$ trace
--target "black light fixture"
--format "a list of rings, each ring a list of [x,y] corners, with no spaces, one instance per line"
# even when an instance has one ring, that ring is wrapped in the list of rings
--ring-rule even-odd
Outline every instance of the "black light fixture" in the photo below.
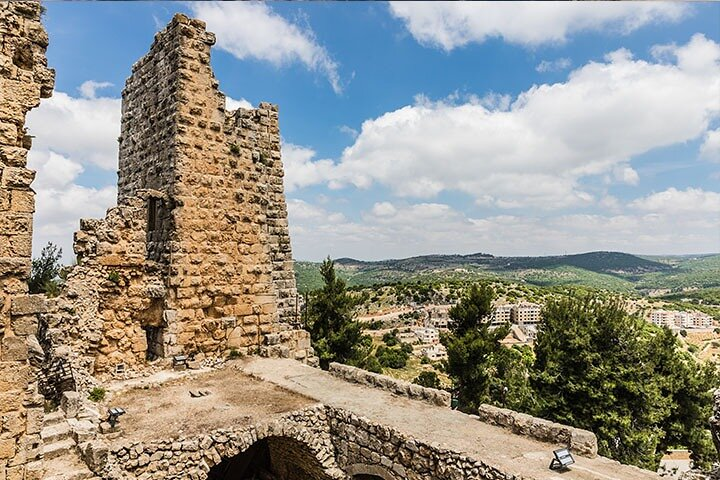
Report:
[[[177,355],[172,357],[173,370],[174,369],[185,369],[187,368],[187,364],[188,358],[186,355]]]
[[[113,407],[108,410],[108,417],[107,421],[114,429],[118,421],[120,416],[126,413],[124,409],[120,407]]]
[[[554,450],[553,453],[555,458],[553,458],[550,464],[549,468],[552,470],[561,470],[568,469],[569,466],[575,463],[575,461],[570,452],[566,447],[562,449]]]

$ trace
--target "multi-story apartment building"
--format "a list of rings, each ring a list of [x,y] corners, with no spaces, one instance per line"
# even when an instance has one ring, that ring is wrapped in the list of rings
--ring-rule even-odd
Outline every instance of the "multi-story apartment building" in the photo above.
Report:
[[[448,313],[452,305],[436,305],[430,306],[425,308],[427,316],[426,326],[434,328],[448,328],[448,324],[449,318]]]
[[[541,315],[542,307],[541,305],[529,302],[522,302],[513,306],[512,313],[512,322],[521,326],[531,326],[536,327],[542,319]]]
[[[511,304],[503,304],[505,305],[500,305],[495,308],[491,316],[491,327],[497,327],[502,325],[506,323],[512,323],[512,311],[515,306]]]
[[[708,328],[712,326],[712,317],[702,312],[696,311],[674,311],[659,309],[651,310],[649,318],[650,322],[659,326],[666,326],[670,328]]]
[[[445,347],[441,344],[435,344],[430,347],[424,348],[422,350],[422,355],[426,357],[432,361],[437,361],[447,359],[447,351]]]

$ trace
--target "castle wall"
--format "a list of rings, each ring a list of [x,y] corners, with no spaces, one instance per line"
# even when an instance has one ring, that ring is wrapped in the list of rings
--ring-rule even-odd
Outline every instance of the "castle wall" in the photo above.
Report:
[[[34,211],[34,193],[30,186],[36,173],[26,168],[31,139],[24,128],[25,116],[29,110],[39,105],[40,99],[51,96],[54,83],[54,72],[47,68],[45,53],[49,40],[40,22],[41,6],[35,2],[0,2],[0,479],[26,479],[39,478],[42,473],[38,460],[41,453],[40,428],[43,416],[42,397],[38,395],[32,364],[42,352],[36,339],[38,314],[45,310],[44,299],[38,296],[27,296],[27,280],[30,273],[32,249],[32,218]]]
[[[124,89],[120,142],[118,206],[110,209],[104,220],[83,220],[74,240],[79,265],[72,272],[66,286],[70,303],[53,323],[82,326],[96,341],[73,341],[82,355],[91,358],[96,373],[115,371],[118,364],[141,369],[147,360],[179,354],[221,356],[232,350],[307,358],[311,352],[306,332],[290,330],[287,323],[294,322],[296,293],[284,191],[277,106],[262,102],[257,109],[225,110],[225,96],[220,92],[210,64],[210,50],[215,39],[202,22],[177,14],[168,26],[156,36],[148,54],[135,64]]]

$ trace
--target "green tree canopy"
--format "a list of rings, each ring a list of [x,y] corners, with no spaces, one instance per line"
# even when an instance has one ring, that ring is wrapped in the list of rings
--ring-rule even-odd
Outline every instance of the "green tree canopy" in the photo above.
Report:
[[[323,263],[320,270],[323,280],[323,287],[310,295],[307,310],[307,322],[313,343],[320,360],[321,367],[327,369],[330,362],[338,362],[360,366],[369,361],[371,346],[371,340],[369,336],[363,334],[362,324],[355,320],[353,311],[357,304],[356,300],[346,291],[346,282],[337,276],[334,267],[334,262],[328,257]],[[377,369],[376,362],[372,362],[371,369]]]
[[[29,291],[34,294],[41,293],[46,293],[55,294],[58,288],[59,275],[62,267],[60,260],[62,256],[62,249],[50,242],[42,249],[40,257],[32,260],[31,275],[28,283]]]
[[[494,328],[490,327],[491,306],[494,295],[493,287],[473,285],[463,299],[449,311],[451,334],[442,337],[448,353],[447,372],[453,380],[457,392],[459,409],[473,413],[481,403],[490,403],[510,408],[523,409],[530,401],[527,368],[520,351],[504,347],[500,342],[508,335],[510,328],[507,324]]]
[[[439,389],[441,384],[437,375],[434,371],[422,371],[412,382],[424,387]]]
[[[620,299],[584,295],[551,300],[545,305],[544,320],[540,327],[535,345],[535,359],[531,381],[538,403],[535,413],[541,417],[593,431],[597,435],[600,453],[620,461],[655,470],[665,448],[674,445],[682,445],[694,448],[698,459],[705,458],[711,444],[705,424],[709,415],[709,388],[716,373],[699,368],[695,361],[679,351],[676,337],[666,329],[662,331],[638,317],[627,314]]]

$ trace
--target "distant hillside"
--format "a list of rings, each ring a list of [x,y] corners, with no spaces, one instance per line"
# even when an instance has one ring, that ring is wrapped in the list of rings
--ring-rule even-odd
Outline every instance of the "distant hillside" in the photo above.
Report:
[[[336,263],[339,274],[348,281],[348,285],[364,285],[411,281],[477,280],[483,278],[499,278],[546,286],[555,285],[584,285],[589,287],[628,292],[640,288],[635,284],[645,277],[653,278],[644,288],[657,288],[665,276],[679,272],[681,276],[687,274],[681,270],[687,262],[669,263],[619,252],[590,252],[581,254],[558,256],[532,257],[497,257],[484,253],[465,255],[430,255],[379,261],[363,261],[347,258],[336,259]],[[303,292],[320,286],[321,280],[317,271],[318,265],[311,262],[296,262],[296,271],[298,286]],[[704,260],[703,267],[707,268],[708,261]],[[707,276],[708,271],[703,271],[703,277]]]
[[[476,266],[496,271],[534,269],[544,269],[560,267],[574,267],[600,273],[612,273],[635,274],[666,271],[672,268],[670,265],[619,252],[592,252],[580,254],[557,256],[531,257],[497,257],[482,253],[466,255],[432,255],[413,257],[403,259],[368,262],[346,258],[336,259],[336,264],[350,268],[395,270],[413,272],[439,268],[443,269],[472,266]]]

